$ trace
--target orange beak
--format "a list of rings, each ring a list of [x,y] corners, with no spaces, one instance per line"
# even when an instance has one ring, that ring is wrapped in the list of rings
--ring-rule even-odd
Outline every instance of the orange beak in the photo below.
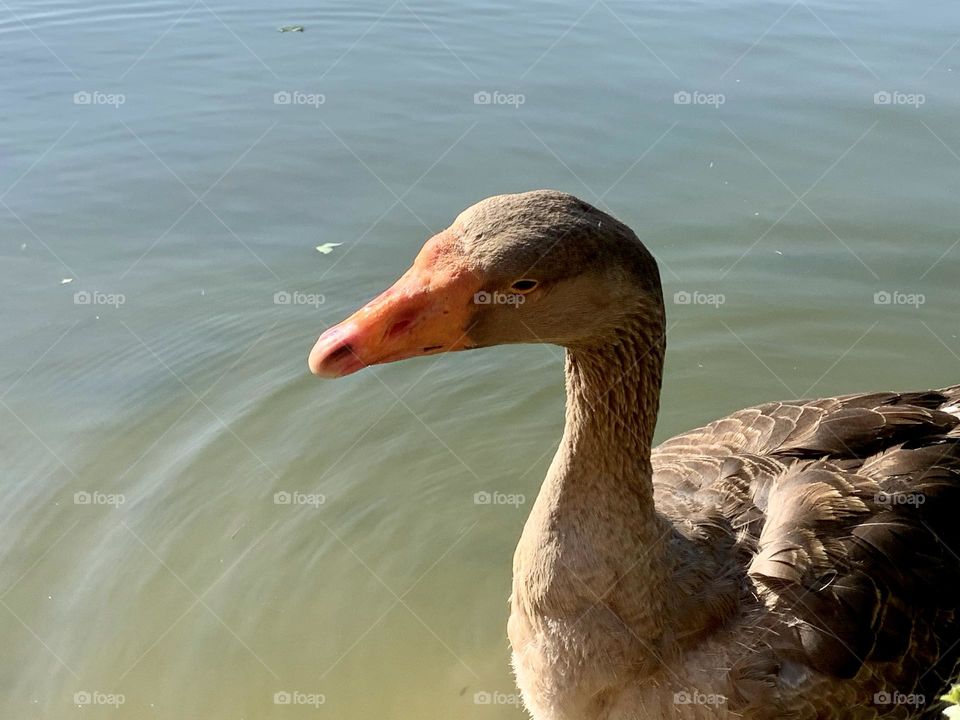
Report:
[[[475,309],[473,295],[480,287],[479,278],[465,266],[451,234],[447,231],[432,238],[423,248],[410,269],[390,288],[345,320],[324,332],[317,341],[309,356],[308,365],[314,375],[329,378],[343,377],[370,365],[392,362],[412,357],[471,348],[468,325]]]

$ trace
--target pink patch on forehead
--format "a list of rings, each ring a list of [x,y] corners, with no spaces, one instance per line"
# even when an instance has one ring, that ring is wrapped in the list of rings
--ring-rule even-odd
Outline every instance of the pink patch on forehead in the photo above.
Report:
[[[448,228],[432,237],[423,247],[416,259],[414,266],[420,269],[432,269],[452,265],[461,256],[461,252],[456,241],[456,235]]]

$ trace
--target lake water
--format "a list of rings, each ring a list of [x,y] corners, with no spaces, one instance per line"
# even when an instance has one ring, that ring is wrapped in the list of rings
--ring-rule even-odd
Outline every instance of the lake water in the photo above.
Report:
[[[0,4],[0,258],[0,453],[0,717],[21,718],[518,718],[505,635],[512,550],[562,428],[562,356],[551,346],[514,347],[415,360],[324,383],[308,375],[304,361],[317,334],[393,281],[410,263],[423,240],[485,195],[542,187],[562,188],[603,206],[636,229],[662,263],[670,326],[660,439],[746,405],[769,400],[873,389],[917,389],[960,383],[957,276],[960,259],[960,9],[952,2],[720,2],[444,3],[422,0],[312,4],[295,2],[3,0]],[[483,491],[515,496],[515,504],[477,504]]]

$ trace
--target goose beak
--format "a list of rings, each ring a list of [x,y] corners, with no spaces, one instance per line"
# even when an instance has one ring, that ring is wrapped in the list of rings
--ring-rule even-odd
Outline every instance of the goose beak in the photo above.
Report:
[[[430,240],[418,256],[413,266],[391,287],[348,318],[324,332],[318,339],[309,356],[308,367],[314,375],[327,378],[344,377],[367,366],[397,361],[417,356],[467,349],[472,346],[468,333],[470,321],[475,309],[474,294],[480,287],[479,279],[460,262],[449,238],[442,233]]]

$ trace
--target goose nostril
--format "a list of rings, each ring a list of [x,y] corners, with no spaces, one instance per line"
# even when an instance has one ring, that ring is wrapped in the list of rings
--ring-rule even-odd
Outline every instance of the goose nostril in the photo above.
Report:
[[[338,348],[327,354],[325,362],[330,363],[335,363],[345,358],[345,357],[354,355],[353,349],[350,343],[344,343],[338,347]]]
[[[352,341],[356,335],[351,328],[335,328],[325,332],[318,341],[311,352],[308,362],[311,372],[322,377],[341,377],[356,371],[364,366],[356,351],[356,345]]]
[[[411,320],[406,319],[395,322],[389,329],[387,335],[388,338],[392,339],[406,331],[411,326]]]

